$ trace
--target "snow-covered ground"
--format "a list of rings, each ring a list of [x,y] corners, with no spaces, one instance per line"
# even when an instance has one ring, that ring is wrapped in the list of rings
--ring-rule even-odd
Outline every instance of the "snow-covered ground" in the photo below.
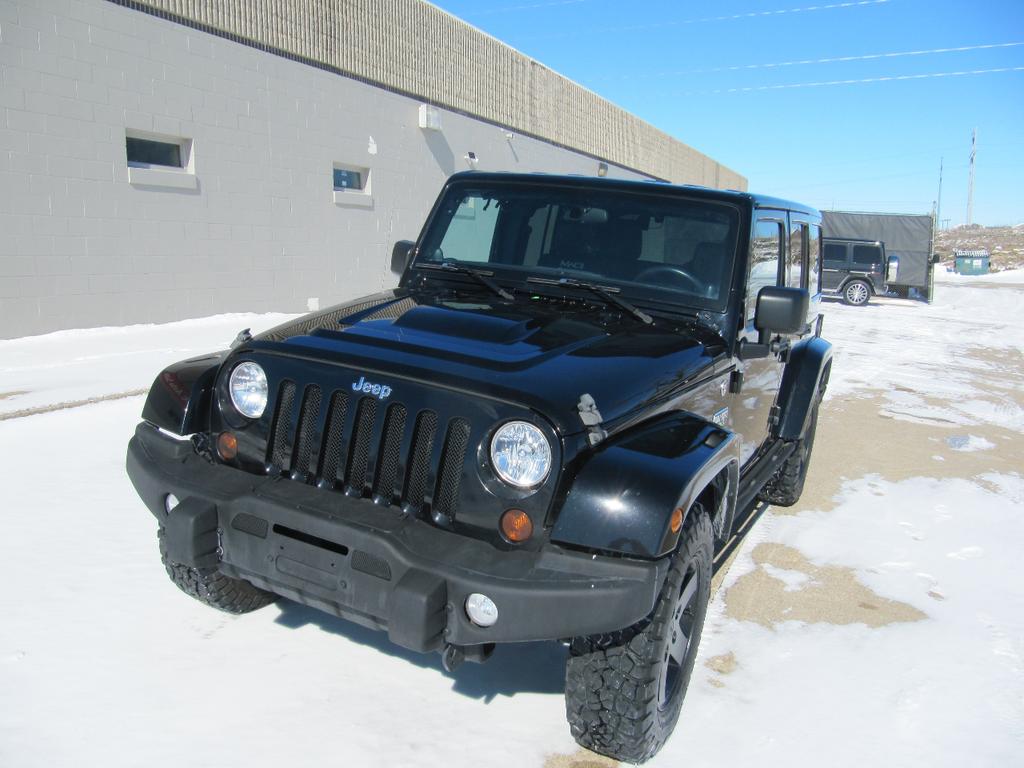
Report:
[[[943,267],[937,267],[934,274],[936,282],[943,283],[975,284],[982,283],[995,283],[1017,285],[1024,285],[1024,269],[1012,269],[981,275],[963,275],[947,270]]]
[[[227,348],[240,330],[249,328],[256,333],[282,322],[293,315],[267,314],[227,314],[211,318],[183,321],[161,325],[141,325],[73,330],[11,340],[0,340],[0,414],[40,408],[129,392],[148,388],[157,374],[167,365],[189,357]]]
[[[1024,459],[1022,286],[940,281],[934,305],[886,299],[855,309],[828,302],[825,335],[837,344],[835,367],[804,504],[766,513],[745,542],[711,608],[698,664],[678,730],[651,766],[1017,765],[1024,750],[1024,582],[1017,567],[1024,534]],[[563,718],[563,649],[552,642],[500,648],[487,665],[466,664],[449,676],[434,656],[423,657],[389,645],[385,637],[286,601],[241,618],[219,614],[181,595],[165,577],[156,554],[155,525],[123,474],[124,451],[142,407],[142,396],[0,421],[0,512],[0,766],[261,766],[282,765],[478,766],[605,765],[576,749]],[[281,318],[232,316],[158,326],[68,332],[0,343],[0,413],[145,389],[165,363],[225,346],[242,326],[267,327]],[[895,420],[917,444],[879,444]],[[852,442],[867,456],[861,473],[838,452]],[[828,432],[854,417],[865,420],[863,431]],[[925,463],[910,473],[901,453],[923,455]]]

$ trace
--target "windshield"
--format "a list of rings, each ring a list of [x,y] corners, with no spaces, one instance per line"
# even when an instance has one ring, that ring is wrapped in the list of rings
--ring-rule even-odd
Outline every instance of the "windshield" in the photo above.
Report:
[[[739,211],[726,203],[627,191],[547,186],[539,184],[528,186],[457,187],[449,189],[414,264],[445,263],[483,269],[498,279],[524,282],[528,276],[565,277],[615,288],[636,298],[706,309],[724,309],[736,251]]]

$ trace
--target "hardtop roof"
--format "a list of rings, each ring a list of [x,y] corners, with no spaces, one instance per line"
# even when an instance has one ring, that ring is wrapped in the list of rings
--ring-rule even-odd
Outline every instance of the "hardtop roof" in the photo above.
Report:
[[[676,184],[653,180],[630,180],[576,175],[535,173],[464,171],[449,177],[447,184],[462,184],[469,182],[474,184],[539,183],[555,186],[583,186],[595,188],[617,189],[634,192],[651,192],[705,197],[711,199],[748,205],[758,209],[774,209],[794,211],[820,217],[820,212],[813,207],[780,198],[732,190],[721,190],[698,185]]]

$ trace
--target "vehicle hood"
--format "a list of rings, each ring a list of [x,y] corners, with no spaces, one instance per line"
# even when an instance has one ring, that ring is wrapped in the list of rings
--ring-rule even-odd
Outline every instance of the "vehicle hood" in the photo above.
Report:
[[[246,348],[334,361],[375,382],[386,384],[400,400],[402,380],[429,384],[465,394],[521,404],[546,416],[563,436],[583,430],[577,406],[583,394],[593,397],[606,425],[680,391],[707,370],[724,350],[723,341],[711,330],[691,322],[657,319],[652,327],[598,302],[523,296],[510,303],[486,296],[412,292],[399,289],[339,305],[278,327],[254,338]]]

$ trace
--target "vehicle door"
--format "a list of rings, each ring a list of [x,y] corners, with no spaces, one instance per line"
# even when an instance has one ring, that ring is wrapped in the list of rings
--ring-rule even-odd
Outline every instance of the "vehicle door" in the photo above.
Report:
[[[851,273],[867,278],[872,284],[875,292],[882,292],[884,283],[884,260],[882,247],[876,243],[866,243],[862,244],[854,244],[852,250]]]
[[[775,355],[769,357],[738,361],[739,372],[742,377],[740,391],[729,396],[730,426],[741,437],[741,466],[745,465],[756,453],[768,437],[770,416],[781,380],[782,365]],[[783,285],[787,273],[786,248],[788,223],[785,211],[762,210],[757,212],[752,228],[743,325],[739,338],[748,343],[757,343],[758,332],[754,325],[754,314],[758,292],[765,286]]]
[[[821,280],[822,289],[834,292],[839,289],[848,272],[848,256],[846,243],[830,242],[826,240],[824,244],[823,264]]]

